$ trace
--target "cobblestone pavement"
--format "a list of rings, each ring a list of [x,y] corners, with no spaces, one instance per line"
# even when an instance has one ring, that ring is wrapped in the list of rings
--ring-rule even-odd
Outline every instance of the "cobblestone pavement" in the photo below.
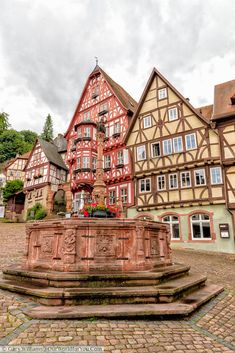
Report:
[[[193,270],[207,275],[209,281],[221,283],[225,286],[225,291],[194,314],[188,318],[180,320],[83,320],[32,320],[23,314],[23,309],[33,303],[28,299],[19,295],[0,290],[0,345],[29,345],[33,344],[54,345],[96,345],[105,347],[105,352],[120,353],[164,353],[168,352],[185,353],[235,352],[234,321],[234,297],[235,289],[234,272],[235,262],[233,256],[210,254],[188,250],[174,250],[173,254],[175,261],[191,265]],[[10,264],[20,262],[24,248],[24,224],[0,224],[0,238],[1,242],[0,253],[0,268]]]

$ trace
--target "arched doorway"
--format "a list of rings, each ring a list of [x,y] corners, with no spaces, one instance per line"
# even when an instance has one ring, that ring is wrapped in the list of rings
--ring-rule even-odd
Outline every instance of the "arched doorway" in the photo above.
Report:
[[[65,191],[61,189],[55,193],[53,200],[53,212],[55,213],[62,212],[66,212],[66,206]]]

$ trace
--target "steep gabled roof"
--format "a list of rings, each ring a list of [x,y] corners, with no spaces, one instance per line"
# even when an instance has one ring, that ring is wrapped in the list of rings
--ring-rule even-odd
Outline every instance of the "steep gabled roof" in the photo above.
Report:
[[[23,159],[28,160],[28,159],[30,155],[31,151],[27,152],[22,155],[18,155],[15,157],[6,162],[6,164],[4,168],[4,170],[8,169],[8,167],[14,163],[17,159]]]
[[[213,112],[213,105],[211,104],[212,105],[203,106],[196,109],[198,112],[199,113],[209,121],[211,120]]]
[[[212,120],[216,121],[220,119],[223,119],[235,116],[235,104],[232,104],[231,99],[235,93],[235,80],[232,80],[221,84],[215,85],[214,90],[214,110],[212,118]]]
[[[138,115],[143,104],[147,94],[150,88],[154,78],[156,76],[160,77],[160,78],[177,96],[184,102],[187,107],[195,113],[198,117],[200,119],[207,124],[211,122],[207,119],[191,105],[187,99],[181,95],[181,94],[156,68],[153,68],[152,72],[146,85],[139,102],[136,111],[129,127],[125,138],[124,143],[127,143],[128,139],[136,121],[138,117]]]
[[[96,65],[94,69],[89,76],[86,83],[76,108],[75,112],[67,130],[64,136],[66,137],[71,127],[74,123],[75,118],[81,102],[87,88],[90,78],[94,75],[98,73],[100,73],[104,78],[107,83],[110,87],[114,94],[126,110],[130,111],[134,113],[137,107],[137,103],[125,90],[108,75],[97,65]]]
[[[38,140],[40,144],[42,149],[49,161],[50,162],[55,165],[65,170],[68,170],[61,156],[58,152],[58,150],[57,146],[50,142],[48,142],[40,138],[38,138]]]

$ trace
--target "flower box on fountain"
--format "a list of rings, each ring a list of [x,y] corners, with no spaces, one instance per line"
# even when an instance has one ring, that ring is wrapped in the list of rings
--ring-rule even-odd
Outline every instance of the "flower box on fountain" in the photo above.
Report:
[[[92,204],[85,205],[83,209],[79,211],[81,212],[80,213],[84,215],[84,217],[89,217],[108,218],[119,218],[120,216],[120,209],[117,207],[105,206],[107,205],[95,203],[90,203]]]

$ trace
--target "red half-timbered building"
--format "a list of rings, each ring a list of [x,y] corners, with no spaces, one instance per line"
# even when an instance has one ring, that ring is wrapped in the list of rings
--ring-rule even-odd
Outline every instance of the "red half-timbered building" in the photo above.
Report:
[[[63,190],[63,184],[65,184],[67,179],[67,173],[68,169],[65,164],[59,151],[57,146],[53,143],[45,141],[39,138],[36,141],[25,167],[25,172],[24,193],[26,194],[25,201],[25,208],[24,210],[26,218],[27,210],[30,208],[37,202],[42,204],[50,214],[53,210],[53,197],[58,190],[60,185]]]
[[[69,165],[71,189],[73,193],[74,201],[74,210],[76,211],[80,208],[82,203],[86,202],[90,199],[96,175],[97,145],[96,136],[96,124],[102,119],[105,123],[106,132],[105,135],[103,160],[105,175],[105,182],[107,186],[107,204],[114,204],[120,202],[127,207],[133,203],[134,199],[134,193],[132,181],[132,175],[130,155],[124,143],[124,137],[136,107],[136,102],[123,88],[114,81],[97,65],[89,76],[85,86],[73,117],[65,136],[68,142],[67,155],[67,165]]]

